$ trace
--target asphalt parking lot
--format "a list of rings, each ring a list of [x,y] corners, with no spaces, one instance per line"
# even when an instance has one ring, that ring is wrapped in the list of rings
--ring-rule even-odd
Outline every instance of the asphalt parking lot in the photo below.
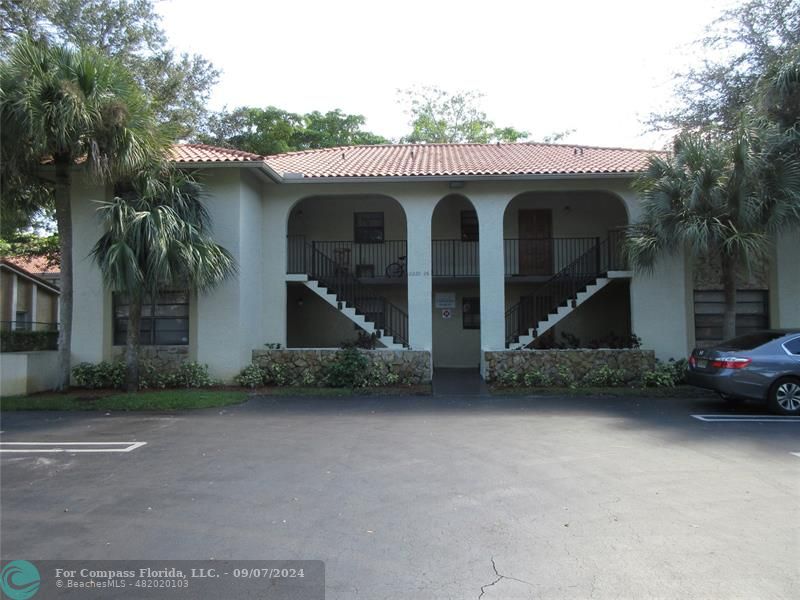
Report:
[[[326,562],[327,598],[503,599],[518,598],[799,598],[800,590],[800,455],[800,421],[702,420],[691,415],[737,414],[717,401],[700,399],[407,397],[401,398],[257,398],[232,408],[165,414],[8,413],[1,424],[3,449],[25,449],[18,443],[93,443],[98,448],[132,448],[114,452],[5,452],[0,455],[0,540],[3,556],[30,559],[320,559]],[[763,414],[756,406],[744,406],[738,414]]]

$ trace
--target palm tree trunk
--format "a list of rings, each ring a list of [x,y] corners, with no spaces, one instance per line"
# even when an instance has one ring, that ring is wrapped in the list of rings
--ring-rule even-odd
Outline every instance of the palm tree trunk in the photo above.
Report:
[[[731,258],[723,255],[721,261],[724,296],[723,326],[722,331],[724,341],[733,338],[736,334],[736,298],[737,282],[735,261]]]
[[[59,331],[58,336],[58,360],[59,378],[57,389],[62,390],[69,386],[71,373],[71,344],[73,301],[72,239],[71,202],[70,193],[71,189],[70,162],[57,159],[55,160],[56,182],[54,194],[56,218],[59,237],[60,261]]]
[[[140,341],[140,331],[142,304],[142,300],[140,295],[136,294],[130,298],[128,309],[129,310],[126,340],[125,360],[126,366],[126,390],[128,393],[137,392],[139,384],[139,358],[138,354]]]

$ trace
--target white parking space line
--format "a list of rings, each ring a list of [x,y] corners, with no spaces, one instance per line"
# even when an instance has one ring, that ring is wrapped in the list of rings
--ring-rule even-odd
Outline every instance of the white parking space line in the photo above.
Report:
[[[800,457],[800,452],[793,452],[789,453],[791,454],[798,457],[799,459]]]
[[[800,417],[796,416],[762,415],[742,415],[719,414],[715,415],[690,415],[694,418],[706,422],[777,422],[781,423],[794,422],[800,423]]]
[[[0,453],[128,453],[147,444],[147,442],[6,442],[2,441],[0,445]]]

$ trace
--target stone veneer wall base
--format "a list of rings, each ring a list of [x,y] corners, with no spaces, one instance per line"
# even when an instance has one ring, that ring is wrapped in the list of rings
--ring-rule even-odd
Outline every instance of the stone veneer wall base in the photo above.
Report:
[[[546,350],[522,350],[488,351],[484,354],[486,369],[485,379],[489,382],[496,380],[502,373],[511,372],[520,377],[532,371],[538,371],[547,376],[556,377],[560,368],[567,368],[578,381],[591,371],[604,366],[622,371],[624,381],[629,382],[639,379],[642,373],[653,369],[655,365],[655,355],[653,350],[633,349],[550,349]]]
[[[313,380],[320,381],[326,368],[334,359],[340,350],[336,349],[263,349],[253,350],[252,361],[262,367],[274,364],[283,366],[290,380],[301,381],[304,374],[309,374]],[[422,384],[431,382],[431,352],[416,350],[358,350],[366,357],[370,367],[379,366],[399,376],[400,381],[411,384]]]

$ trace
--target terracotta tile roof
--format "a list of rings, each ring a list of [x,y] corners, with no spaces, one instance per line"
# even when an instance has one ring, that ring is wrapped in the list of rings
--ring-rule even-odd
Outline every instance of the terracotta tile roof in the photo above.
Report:
[[[4,258],[0,259],[0,264],[11,270],[22,274],[44,286],[58,293],[60,288],[52,282],[40,277],[34,272],[30,271],[17,263],[15,259],[18,257],[13,258]]]
[[[531,143],[509,144],[430,144],[359,146],[306,151],[265,157],[265,161],[276,173],[302,173],[305,178],[435,176],[486,176],[631,173],[645,170],[648,158],[654,151]]]
[[[14,265],[32,274],[40,274],[44,273],[53,274],[60,273],[60,266],[58,262],[51,262],[47,256],[12,256],[4,257],[4,261]]]
[[[263,157],[259,155],[234,149],[216,147],[203,144],[174,144],[169,153],[171,160],[176,163],[207,163],[230,162],[247,162],[262,161]]]
[[[310,150],[263,157],[251,153],[199,144],[182,144],[174,146],[171,151],[174,162],[182,163],[261,162],[279,176],[289,179],[399,177],[432,176],[482,176],[624,174],[640,172],[646,168],[648,158],[660,152],[648,150],[537,143],[510,143],[506,144],[395,144],[342,147]]]

